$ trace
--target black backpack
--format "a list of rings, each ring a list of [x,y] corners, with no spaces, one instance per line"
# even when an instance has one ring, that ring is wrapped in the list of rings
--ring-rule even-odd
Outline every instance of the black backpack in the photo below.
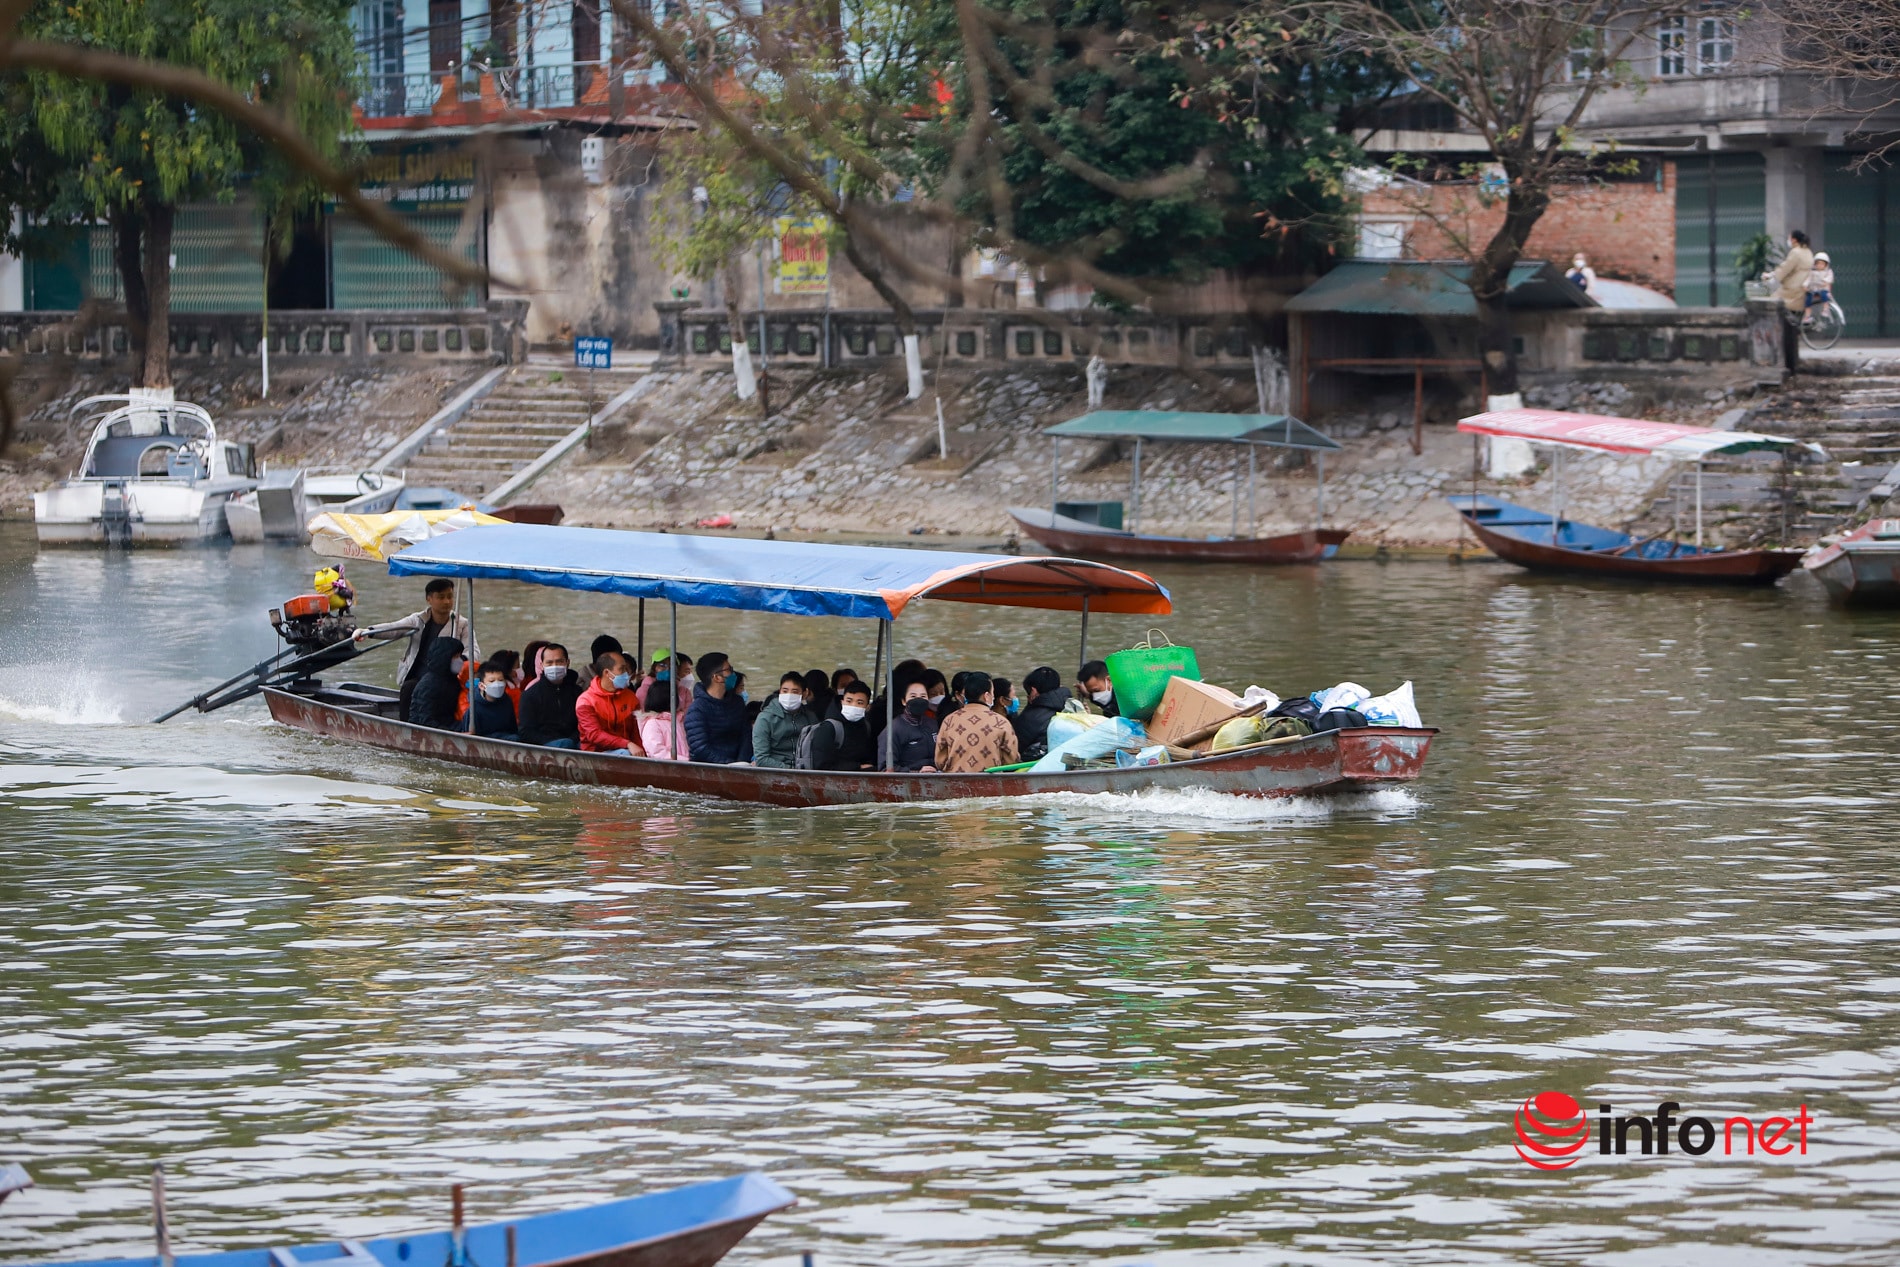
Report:
[[[1319,714],[1312,724],[1315,733],[1342,729],[1366,727],[1369,723],[1362,713],[1355,709],[1347,708],[1335,708]]]
[[[815,734],[821,726],[829,726],[833,728],[833,736],[836,744],[842,749],[845,738],[843,723],[835,718],[827,718],[819,722],[806,726],[801,730],[795,753],[795,768],[803,770],[813,770],[817,768],[813,751]]]
[[[1321,729],[1317,724],[1320,712],[1316,704],[1305,695],[1284,700],[1267,714],[1268,717],[1289,717],[1305,723],[1314,730]]]

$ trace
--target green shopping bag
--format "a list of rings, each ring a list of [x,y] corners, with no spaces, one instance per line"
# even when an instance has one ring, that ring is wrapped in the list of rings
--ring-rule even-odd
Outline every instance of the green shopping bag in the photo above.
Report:
[[[1197,682],[1203,679],[1195,652],[1191,647],[1173,645],[1162,631],[1150,628],[1148,641],[1135,647],[1115,652],[1104,658],[1120,715],[1146,723],[1159,705],[1171,677],[1180,676]]]

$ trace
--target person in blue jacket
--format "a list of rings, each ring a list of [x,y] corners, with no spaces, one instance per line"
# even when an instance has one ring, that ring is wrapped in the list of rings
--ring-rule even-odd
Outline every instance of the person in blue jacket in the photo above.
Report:
[[[692,703],[682,717],[690,752],[693,762],[728,764],[752,761],[752,729],[747,715],[746,703],[735,690],[740,677],[732,668],[729,657],[723,652],[709,652],[699,658],[695,665],[696,681]]]

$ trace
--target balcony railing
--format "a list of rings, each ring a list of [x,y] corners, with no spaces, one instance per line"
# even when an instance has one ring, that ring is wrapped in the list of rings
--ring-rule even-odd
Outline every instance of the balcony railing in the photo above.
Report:
[[[604,98],[607,82],[617,72],[627,86],[651,82],[654,74],[645,66],[601,60],[597,61],[490,66],[473,62],[449,72],[371,74],[359,103],[366,117],[381,118],[428,115],[440,100],[444,75],[455,74],[462,99],[473,100],[493,95],[505,109],[538,109],[576,106]]]

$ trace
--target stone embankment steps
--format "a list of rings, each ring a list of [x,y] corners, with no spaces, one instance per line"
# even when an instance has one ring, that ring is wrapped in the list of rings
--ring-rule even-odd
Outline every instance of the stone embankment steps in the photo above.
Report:
[[[405,466],[405,478],[413,485],[446,487],[475,496],[497,487],[535,460],[643,374],[640,369],[596,371],[590,396],[586,372],[555,370],[533,364],[515,369],[462,418],[435,435],[421,453]]]
[[[1869,490],[1900,462],[1900,378],[1862,374],[1844,382],[1800,383],[1742,420],[1741,427],[1819,443],[1829,454],[1826,464],[1785,464],[1761,458],[1714,459],[1704,465],[1703,514],[1706,538],[1712,542],[1805,544],[1846,527],[1862,515]],[[1694,498],[1693,470],[1685,470],[1644,517],[1649,531],[1680,518],[1685,535],[1692,531]]]

